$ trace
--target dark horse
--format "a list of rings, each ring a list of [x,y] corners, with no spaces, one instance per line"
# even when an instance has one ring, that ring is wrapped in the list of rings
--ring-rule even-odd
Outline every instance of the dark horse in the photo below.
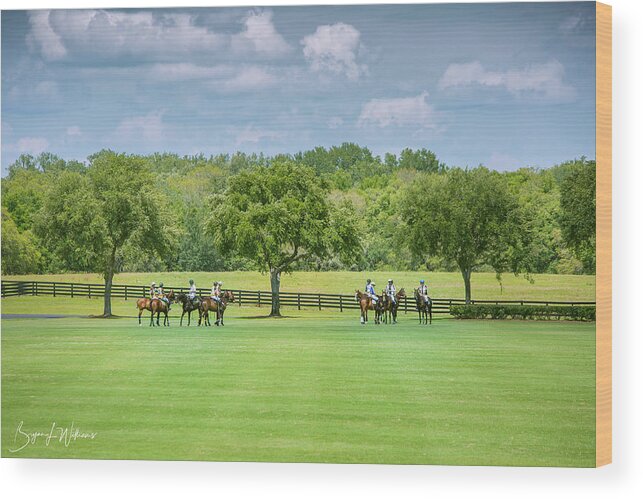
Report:
[[[159,320],[160,318],[160,314],[164,312],[164,326],[170,326],[169,316],[168,318],[169,305],[174,299],[174,293],[172,289],[164,296],[168,299],[168,303],[161,299],[157,298],[150,299],[151,318],[150,322],[150,326],[154,326],[154,316],[156,313],[156,326],[160,326]]]
[[[404,288],[402,288],[395,294],[395,301],[391,300],[390,296],[384,294],[382,295],[383,303],[383,314],[384,322],[387,323],[391,322],[393,324],[397,324],[397,314],[400,302],[400,300],[406,298],[406,294]]]
[[[188,314],[188,326],[190,326],[191,318],[191,313],[196,310],[199,314],[199,318],[201,318],[201,299],[197,298],[198,302],[195,302],[184,293],[179,293],[176,298],[176,302],[180,303],[182,306],[182,313],[180,321],[180,326],[182,326],[182,322],[183,318],[186,313]]]
[[[221,302],[219,302],[210,297],[204,298],[201,302],[199,323],[200,326],[202,321],[205,326],[210,326],[211,324],[209,318],[209,311],[215,311],[217,318],[214,324],[224,326],[223,316],[229,302],[234,302],[235,298],[233,292],[229,290],[227,290],[222,293]]]
[[[373,302],[372,298],[368,294],[364,293],[359,290],[356,290],[355,295],[355,299],[360,305],[360,309],[361,313],[360,318],[360,323],[365,325],[368,321],[368,310],[373,310],[375,313],[375,324],[379,324],[381,321],[383,309],[383,306],[381,298],[378,302]]]
[[[420,324],[427,324],[427,319],[429,324],[433,323],[432,322],[432,300],[429,298],[427,303],[424,298],[419,292],[417,288],[414,291],[414,295],[416,303],[417,311],[418,311]]]

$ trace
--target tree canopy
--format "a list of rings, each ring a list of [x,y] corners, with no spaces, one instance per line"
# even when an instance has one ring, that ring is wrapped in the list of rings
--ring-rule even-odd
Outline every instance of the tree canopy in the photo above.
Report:
[[[127,245],[134,248],[142,254],[162,254],[170,250],[172,233],[167,224],[169,217],[158,197],[148,163],[141,158],[107,151],[102,151],[90,157],[89,167],[82,173],[67,171],[62,173],[48,191],[36,224],[36,232],[48,243],[48,248],[72,270],[91,270],[103,273],[106,287],[104,310],[104,316],[111,316],[111,287],[114,273],[119,269],[118,261],[122,249]]]
[[[480,167],[472,170],[452,169],[442,176],[421,176],[405,193],[406,202],[402,211],[405,228],[405,241],[413,252],[423,255],[437,255],[456,263],[462,274],[465,287],[465,299],[469,302],[471,298],[471,275],[475,268],[483,264],[489,265],[498,273],[508,270],[517,270],[521,261],[521,226],[517,201],[512,195],[499,173]]]
[[[231,179],[228,188],[223,196],[215,198],[208,226],[217,246],[224,255],[236,255],[252,260],[262,270],[270,273],[272,294],[272,315],[279,315],[279,285],[282,273],[289,271],[296,262],[318,258],[338,257],[345,261],[356,260],[360,252],[359,241],[355,222],[356,216],[347,202],[337,207],[328,201],[328,189],[311,168],[288,161],[276,163],[268,167],[259,167],[249,172],[242,172]]]

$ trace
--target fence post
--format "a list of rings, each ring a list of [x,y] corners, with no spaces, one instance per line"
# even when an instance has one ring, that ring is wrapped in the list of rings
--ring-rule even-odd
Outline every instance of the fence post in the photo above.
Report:
[[[92,286],[90,282],[87,286],[88,286],[88,298],[91,299],[92,297]]]
[[[239,292],[238,306],[241,307],[242,296],[242,292],[240,289]]]
[[[128,287],[129,286],[125,285],[125,300],[128,300]]]
[[[258,291],[258,306],[261,307],[261,291]]]
[[[301,295],[299,292],[297,295],[298,306],[298,310],[301,310]]]
[[[322,310],[321,303],[321,294],[318,294],[318,307],[320,311]]]
[[[73,299],[74,295],[74,283],[71,283],[71,296]]]
[[[56,297],[56,284],[54,281],[53,286],[53,296]]]
[[[405,297],[404,306],[404,312],[406,315],[408,308],[408,299],[409,298]]]
[[[343,312],[343,299],[342,295],[339,296],[340,312]]]

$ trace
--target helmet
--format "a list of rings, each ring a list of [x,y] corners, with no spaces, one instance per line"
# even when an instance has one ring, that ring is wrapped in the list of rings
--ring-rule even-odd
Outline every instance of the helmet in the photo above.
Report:
[[[389,284],[390,283],[393,283],[393,279],[388,279]]]
[[[152,287],[155,287],[156,285],[155,281],[154,283],[153,281],[151,284]]]
[[[189,282],[189,284],[194,284],[194,280],[192,279],[190,279]]]
[[[371,278],[367,279],[367,284],[370,283],[371,283],[371,279],[369,279]]]
[[[421,279],[420,282],[420,284],[424,284],[425,283],[424,279]]]
[[[165,286],[164,285],[162,282],[158,285],[161,287]]]
[[[215,281],[213,282],[213,286],[215,286],[219,283],[216,281]]]
[[[218,283],[219,286],[222,286],[223,284],[222,280],[221,282],[220,280]]]

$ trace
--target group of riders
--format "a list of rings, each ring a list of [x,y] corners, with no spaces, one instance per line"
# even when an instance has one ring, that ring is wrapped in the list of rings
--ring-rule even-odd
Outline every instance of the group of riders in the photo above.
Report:
[[[384,295],[390,299],[393,304],[397,304],[397,290],[395,285],[393,279],[389,279],[384,291]],[[375,290],[376,284],[371,279],[367,279],[365,293],[372,299],[374,303],[378,303],[379,298]],[[425,303],[428,303],[430,299],[428,293],[428,287],[424,279],[419,280],[419,286],[417,289],[419,296],[423,299]]]
[[[175,295],[173,290],[166,292],[162,281],[158,285],[153,281],[149,288],[149,297],[137,300],[137,305],[139,309],[139,325],[141,321],[141,314],[144,309],[152,311],[151,326],[155,312],[157,316],[156,324],[159,325],[160,312],[165,314],[164,324],[169,325],[168,314],[172,303],[181,303],[183,310],[181,321],[182,325],[183,316],[187,313],[189,326],[191,311],[199,311],[199,326],[203,318],[209,326],[209,311],[215,311],[217,315],[216,325],[223,325],[223,313],[229,301],[234,301],[234,294],[230,291],[222,291],[223,281],[213,281],[210,296],[202,297],[197,295],[197,288],[194,280],[190,278],[188,292]]]
[[[402,287],[399,293],[392,278],[390,278],[381,295],[376,292],[375,283],[371,279],[367,279],[366,285],[364,293],[357,291],[356,296],[362,310],[361,317],[362,325],[368,320],[368,309],[376,311],[376,323],[379,323],[382,317],[386,322],[386,312],[388,312],[393,323],[396,323],[397,309],[399,304],[398,299],[407,297]],[[431,308],[432,306],[427,283],[424,279],[420,279],[419,285],[415,290],[415,296],[417,308],[420,315],[420,322],[431,318]]]
[[[399,293],[392,279],[389,279],[380,297],[376,291],[376,284],[371,279],[367,279],[364,295],[366,302],[366,309],[371,308],[378,313],[384,312],[384,301],[388,301],[393,311],[392,321],[396,322],[398,299],[406,296],[401,288]],[[197,295],[197,289],[194,279],[189,279],[189,289],[187,295],[183,295],[183,313],[200,309],[204,300]],[[173,293],[166,293],[162,281],[158,285],[152,281],[149,290],[149,301],[160,300],[169,312],[171,306]],[[428,287],[424,279],[420,279],[419,285],[415,290],[415,295],[418,307],[418,312],[421,313],[423,308],[427,308],[429,315],[431,306]],[[218,311],[225,309],[225,304],[222,300],[224,293],[222,289],[223,281],[213,281],[209,299],[216,305],[214,309]],[[367,310],[362,310],[362,324],[367,320]],[[379,318],[376,314],[376,323]]]
[[[154,282],[152,282],[149,289],[149,296],[152,300],[157,299],[166,303],[169,312],[171,306],[171,302],[164,290],[164,285],[161,281],[158,285]],[[189,290],[187,296],[196,309],[200,305],[201,301],[197,295],[197,288],[193,279],[189,279]],[[222,289],[223,281],[214,281],[212,286],[210,298],[219,303],[221,303]]]

